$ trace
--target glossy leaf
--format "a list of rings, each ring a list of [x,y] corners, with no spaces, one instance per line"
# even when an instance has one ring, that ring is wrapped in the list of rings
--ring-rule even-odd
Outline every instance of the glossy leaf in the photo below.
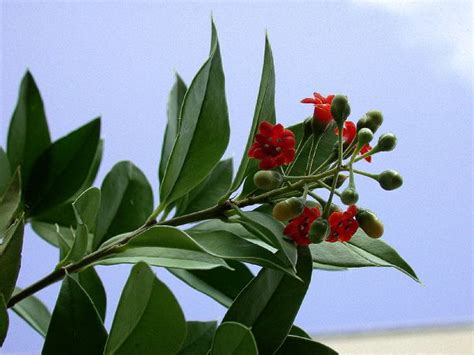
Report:
[[[16,283],[20,268],[22,251],[24,226],[23,220],[19,218],[6,230],[3,240],[0,246],[0,294],[2,294],[7,303],[8,302],[16,284]]]
[[[222,267],[215,268],[210,270],[198,270],[170,269],[167,270],[193,288],[209,296],[224,306],[229,307],[237,296],[242,290],[253,278],[253,274],[245,264],[235,261],[229,260],[228,263],[232,270]]]
[[[47,307],[36,297],[32,295],[26,298],[15,304],[12,308],[12,310],[42,336],[45,337],[48,329],[51,318],[51,315]],[[15,288],[15,294],[22,290],[19,288]]]
[[[100,128],[100,119],[97,118],[55,142],[45,150],[45,151],[36,161],[31,172],[31,177],[28,182],[25,197],[25,202],[28,207],[28,214],[31,216],[37,215],[63,203],[67,201],[75,195],[83,186],[89,174],[90,169],[93,164],[99,142]]]
[[[7,148],[7,152],[11,167],[13,170],[21,166],[22,181],[24,188],[28,184],[31,171],[35,162],[38,158],[49,146],[51,142],[50,136],[41,96],[31,73],[27,71],[24,76],[21,83],[17,104],[10,123],[8,135]]]
[[[217,322],[213,321],[209,322],[187,321],[187,333],[186,338],[182,347],[178,353],[178,355],[207,355],[211,347],[212,341],[215,331],[217,327]]]
[[[337,137],[335,133],[334,126],[330,126],[321,139],[318,145],[313,163],[313,170],[320,166],[329,156],[332,153],[335,142],[336,144]],[[289,174],[298,176],[299,175],[305,175],[305,171],[311,146],[311,139],[308,139],[305,143],[302,149],[301,153],[296,160],[294,165]],[[303,123],[298,123],[298,124],[288,127],[288,129],[294,132],[297,143],[302,139],[303,133]]]
[[[144,263],[140,263],[134,266],[121,295],[104,354],[176,354],[181,347],[186,337],[186,324],[183,312],[173,294],[162,282],[157,279],[151,269]]]
[[[260,353],[265,354],[273,354],[284,341],[290,330],[305,295],[311,279],[312,265],[311,255],[308,247],[298,247],[297,273],[303,282],[272,269],[262,269],[256,277],[245,287],[231,306],[225,316],[223,322],[232,321],[251,327]]]
[[[183,215],[202,210],[216,205],[220,199],[226,194],[232,180],[232,159],[229,159],[220,161],[208,176],[197,186],[187,194],[177,201],[177,209],[176,216]]]
[[[217,329],[213,341],[210,355],[235,355],[239,354],[252,355],[258,355],[258,352],[255,340],[250,328],[236,322],[223,322]]]
[[[106,312],[106,302],[107,304],[106,293],[104,287],[100,278],[94,268],[90,267],[78,273],[73,275],[73,276],[80,284],[84,289],[91,299],[98,313],[102,320],[106,319],[105,318]]]
[[[295,354],[302,355],[337,355],[338,353],[334,350],[325,345],[307,338],[297,336],[289,335],[285,340],[285,341],[275,354],[278,355],[291,355]]]
[[[100,317],[90,298],[82,286],[70,276],[66,276],[62,284],[58,298],[53,312],[42,352],[42,354],[47,355],[63,354],[78,355],[87,354],[89,355],[102,354],[107,337],[107,333]]]
[[[160,266],[173,268],[194,269],[210,269],[221,266],[228,267],[224,260],[209,254],[188,235],[184,232],[174,227],[169,226],[157,225],[137,236],[129,242],[116,253],[110,255],[98,261],[97,264],[104,265],[109,265],[125,263],[135,263],[142,261],[155,266]]]
[[[75,212],[76,218],[78,223],[85,224],[89,232],[93,233],[95,228],[96,220],[100,204],[101,196],[101,192],[98,188],[92,187],[83,192],[75,201],[73,204],[73,208]]]
[[[210,254],[227,260],[230,259],[279,270],[295,277],[295,273],[292,267],[277,255],[262,247],[237,236],[230,232],[222,231],[194,231],[190,228],[187,232],[195,242],[196,242]]]
[[[413,270],[395,250],[387,244],[381,240],[369,238],[360,228],[348,243],[330,243],[312,244],[310,247],[314,262],[323,265],[346,268],[357,267],[393,267],[401,271],[409,276],[414,280],[419,282],[417,275]]]
[[[20,206],[21,202],[21,182],[20,171],[21,170],[17,169],[14,175],[11,179],[7,188],[2,196],[0,196],[0,241],[2,240],[2,236],[5,230],[9,227],[15,216]]]
[[[169,158],[171,154],[175,141],[179,131],[180,115],[183,100],[187,89],[186,85],[180,76],[176,72],[176,80],[172,88],[168,98],[167,111],[167,124],[163,140],[159,170],[159,181],[161,182],[163,178]]]
[[[8,331],[9,323],[9,319],[7,310],[6,303],[2,294],[0,294],[0,347],[2,346],[6,337]]]
[[[257,161],[249,159],[248,152],[255,139],[259,124],[263,121],[267,121],[274,124],[276,119],[275,106],[275,72],[272,52],[268,37],[265,37],[265,45],[264,60],[258,96],[251,128],[247,142],[240,165],[235,178],[230,189],[230,193],[238,189],[247,176],[253,177],[254,173],[258,170],[258,165]],[[253,183],[252,179],[248,180]],[[252,187],[246,189],[252,189]]]
[[[280,222],[276,220],[271,216],[261,212],[253,211],[246,212],[236,209],[237,212],[240,218],[239,222],[250,232],[256,237],[261,239],[277,249],[282,251],[281,257],[287,262],[287,265],[293,266],[296,261],[296,249],[293,243],[288,241],[283,234],[284,225]]]
[[[61,260],[58,266],[62,266],[72,263],[77,262],[85,256],[87,252],[87,248],[89,241],[89,234],[87,228],[84,224],[79,224],[74,234],[74,239],[72,244],[69,250],[65,254],[64,246],[60,244],[60,246],[63,250],[63,255],[66,254]],[[65,239],[61,234],[59,237],[63,237]],[[57,232],[59,233],[59,229]]]
[[[4,150],[0,146],[0,197],[4,193],[10,182],[11,176],[11,170],[9,161],[7,156]]]
[[[310,335],[305,331],[301,328],[295,325],[293,325],[290,330],[289,335],[292,335],[304,338],[312,339]]]
[[[35,232],[38,235],[53,246],[59,247],[59,243],[58,238],[60,234],[66,242],[69,249],[74,240],[74,234],[70,227],[65,227],[58,225],[42,222],[36,221],[32,221],[31,224],[32,228]]]
[[[184,98],[180,115],[179,132],[171,153],[161,184],[160,195],[162,205],[166,206],[184,195],[204,180],[220,160],[227,146],[229,138],[229,126],[227,105],[225,95],[225,82],[216,30],[212,23],[212,35],[210,56],[195,76]]]
[[[111,237],[120,234],[134,230],[141,226],[146,220],[153,210],[153,193],[150,185],[142,171],[131,162],[127,161],[123,161],[116,164],[104,179],[101,189],[101,202],[97,218],[96,230],[94,242],[94,249]]]

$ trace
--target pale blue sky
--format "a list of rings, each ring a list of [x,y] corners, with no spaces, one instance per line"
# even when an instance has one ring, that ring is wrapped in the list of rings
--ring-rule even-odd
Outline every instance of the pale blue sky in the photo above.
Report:
[[[117,160],[130,159],[141,167],[157,192],[157,169],[166,114],[166,100],[176,69],[188,84],[208,53],[210,33],[210,13],[214,15],[220,38],[232,132],[227,155],[240,159],[253,113],[263,57],[264,33],[268,31],[275,59],[277,82],[276,97],[277,119],[286,125],[301,121],[312,109],[297,102],[317,90],[323,94],[344,93],[350,97],[354,121],[369,109],[380,108],[386,117],[382,131],[392,131],[398,135],[399,145],[394,152],[376,157],[367,170],[377,172],[390,168],[398,169],[406,179],[403,189],[386,193],[370,181],[360,180],[358,187],[363,205],[372,209],[385,221],[385,241],[396,247],[417,272],[424,285],[418,285],[399,272],[389,269],[363,269],[337,273],[317,272],[296,323],[314,333],[467,322],[473,320],[472,175],[472,2],[295,2],[225,3],[193,2],[168,3],[164,2],[63,2],[21,3],[4,0],[1,4],[0,81],[0,142],[4,146],[8,124],[17,96],[19,82],[27,67],[31,70],[41,90],[52,134],[55,139],[98,115],[102,115],[105,153],[96,186]],[[19,286],[26,286],[51,270],[57,261],[57,251],[29,231],[26,235]],[[174,290],[189,320],[221,319],[225,309],[181,283],[161,269],[157,274]],[[10,332],[3,350],[7,353],[38,353],[42,338],[12,314]],[[111,321],[129,266],[99,268],[109,295],[107,323]],[[60,285],[55,285],[37,294],[52,308]]]

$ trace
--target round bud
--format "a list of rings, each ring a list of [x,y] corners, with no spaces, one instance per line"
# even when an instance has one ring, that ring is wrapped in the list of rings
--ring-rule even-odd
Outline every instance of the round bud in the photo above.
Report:
[[[311,242],[316,244],[320,243],[326,239],[330,232],[330,226],[327,220],[320,217],[313,222],[310,228],[309,235]]]
[[[377,145],[377,149],[380,151],[391,151],[395,148],[397,143],[397,139],[395,135],[392,133],[383,133],[379,138]]]
[[[383,224],[372,211],[368,210],[359,210],[358,214],[356,215],[356,219],[359,223],[359,227],[371,238],[375,239],[379,238],[383,235],[384,231],[384,226]]]
[[[367,144],[373,139],[373,135],[372,131],[368,128],[363,128],[358,131],[358,143],[362,145]]]
[[[306,201],[306,207],[311,208],[317,208],[321,210],[321,205],[318,203],[314,201],[308,200],[310,201]]]
[[[373,110],[366,113],[366,125],[363,127],[366,127],[370,129],[375,133],[382,124],[383,122],[383,116],[381,112],[376,110]]]
[[[378,181],[381,187],[386,190],[394,190],[402,186],[403,182],[403,178],[402,177],[397,171],[393,170],[388,170],[379,174],[378,179]]]
[[[357,130],[361,130],[363,128],[368,128],[367,123],[367,116],[364,116],[360,118],[357,123]]]
[[[272,213],[273,217],[278,220],[282,221],[286,221],[295,217],[301,214],[304,209],[304,205],[301,199],[294,197],[285,200],[277,203],[273,208]]]
[[[271,170],[262,170],[255,173],[253,179],[254,183],[257,188],[264,190],[272,190],[276,188],[280,187],[283,182],[283,176],[279,173],[275,171]]]
[[[352,205],[356,204],[359,198],[359,196],[356,190],[350,187],[348,188],[342,192],[340,198],[343,204],[344,203],[346,205]]]
[[[329,215],[330,215],[335,212],[340,212],[341,210],[337,205],[333,204],[331,204],[331,206],[329,208]]]
[[[337,178],[336,187],[337,188],[341,187],[347,179],[349,177],[340,173]],[[332,186],[334,180],[334,176],[330,176],[328,177],[323,179],[322,181],[326,184],[330,186]]]
[[[348,100],[347,96],[341,95],[335,95],[332,101],[331,106],[331,113],[338,126],[338,127],[342,127],[344,122],[348,117],[350,115],[351,109]]]

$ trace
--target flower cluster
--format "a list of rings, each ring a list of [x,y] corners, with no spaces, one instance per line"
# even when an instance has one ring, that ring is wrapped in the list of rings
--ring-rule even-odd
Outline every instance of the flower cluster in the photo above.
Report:
[[[351,145],[355,139],[357,135],[357,128],[354,122],[350,121],[346,121],[344,124],[343,131],[342,133],[344,142],[344,146],[347,147]],[[366,144],[361,148],[360,153],[362,155],[372,150],[372,147],[368,144]],[[364,158],[364,159],[370,163],[373,157],[369,156]],[[336,135],[338,135],[339,131],[337,127],[336,126],[335,131]]]
[[[274,125],[264,120],[259,126],[259,131],[256,136],[254,144],[251,147],[248,153],[249,157],[261,160],[259,167],[262,169],[271,169],[278,166],[286,165],[292,162],[295,156],[295,137],[293,132],[284,128],[281,124]]]
[[[345,242],[349,241],[358,229],[359,225],[355,217],[357,213],[357,207],[352,204],[345,212],[337,211],[330,214],[328,218],[330,226],[330,233],[326,240],[328,242]],[[305,207],[303,213],[290,221],[284,230],[284,234],[292,239],[296,244],[304,246],[309,245],[311,242],[308,235],[311,225],[321,214],[317,207],[313,208]]]

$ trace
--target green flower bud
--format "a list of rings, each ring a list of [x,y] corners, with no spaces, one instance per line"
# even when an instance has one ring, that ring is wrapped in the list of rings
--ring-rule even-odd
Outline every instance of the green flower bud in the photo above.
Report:
[[[373,139],[373,132],[368,128],[363,128],[358,131],[358,143],[362,145],[367,144]]]
[[[271,170],[262,170],[255,173],[253,179],[254,183],[257,188],[264,190],[272,190],[276,188],[280,187],[283,182],[283,176],[279,173],[275,171]]]
[[[320,217],[313,222],[310,228],[309,235],[311,242],[316,244],[320,243],[326,239],[330,232],[330,226],[327,220]]]
[[[384,225],[372,211],[368,210],[359,210],[358,214],[356,215],[356,219],[359,223],[359,227],[371,238],[375,239],[379,238],[383,235],[384,231]]]
[[[371,129],[371,131],[375,133],[382,124],[383,122],[383,116],[381,112],[376,110],[373,110],[366,113],[366,124],[364,127]]]
[[[311,201],[306,201],[306,207],[311,208],[316,208],[316,207],[321,210],[322,210],[321,205],[318,203],[314,201],[313,201],[309,200]]]
[[[342,193],[340,197],[343,204],[344,203],[346,205],[352,205],[356,204],[359,198],[359,196],[356,190],[350,187],[345,190]]]
[[[363,128],[368,128],[367,123],[367,116],[364,116],[360,118],[357,123],[357,130],[361,130]]]
[[[336,187],[337,188],[341,187],[347,179],[349,177],[340,173],[337,178]],[[322,181],[326,184],[330,186],[332,186],[334,180],[334,176],[330,176],[328,177],[323,179]]]
[[[385,133],[380,136],[376,147],[380,151],[391,151],[395,148],[397,143],[397,139],[395,135],[391,133]]]
[[[340,212],[341,210],[337,205],[333,204],[331,204],[331,206],[329,208],[329,215],[330,215],[334,212]]]
[[[344,123],[350,114],[351,110],[347,97],[348,96],[340,95],[335,95],[335,96],[332,101],[331,108],[331,113],[339,128],[342,128]]]
[[[378,181],[381,187],[386,190],[394,190],[402,186],[403,182],[403,178],[402,177],[397,171],[393,170],[389,170],[382,172],[378,177]]]
[[[304,206],[303,202],[300,198],[293,197],[277,203],[273,208],[272,213],[273,217],[278,220],[282,221],[286,221],[295,217],[301,214],[304,210]]]

